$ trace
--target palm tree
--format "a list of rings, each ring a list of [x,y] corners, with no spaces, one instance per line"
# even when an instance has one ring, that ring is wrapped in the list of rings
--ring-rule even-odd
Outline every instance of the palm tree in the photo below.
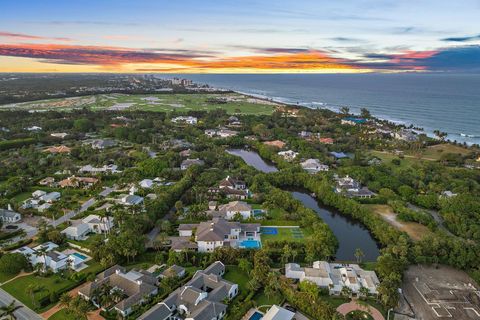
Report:
[[[352,289],[347,286],[343,286],[341,290],[341,294],[342,296],[348,298],[346,297],[350,297],[352,293]]]
[[[43,257],[43,261],[42,266],[43,264],[42,271],[45,272],[46,272],[47,264],[46,260],[46,256],[48,251],[48,248],[44,246],[41,246],[40,249],[36,250],[35,255],[38,257]]]
[[[67,308],[69,307],[72,301],[72,297],[67,293],[65,293],[61,295],[59,301],[60,306]]]
[[[355,255],[357,262],[357,263],[361,263],[362,259],[365,255],[363,251],[359,248],[356,248],[354,255]]]
[[[365,297],[369,297],[367,296],[371,293],[370,292],[369,288],[365,287],[361,287],[359,290],[360,295]]]
[[[23,307],[23,306],[15,304],[15,300],[13,300],[10,304],[0,307],[1,314],[0,312],[0,318],[2,318],[3,320],[4,317],[12,320],[16,320],[17,319],[15,315],[14,314],[15,311]]]

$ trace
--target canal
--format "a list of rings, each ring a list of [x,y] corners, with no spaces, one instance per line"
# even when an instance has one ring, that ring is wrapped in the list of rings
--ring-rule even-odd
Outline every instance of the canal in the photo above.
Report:
[[[330,228],[338,240],[339,246],[336,255],[336,260],[343,261],[348,261],[355,260],[354,252],[359,247],[364,253],[363,261],[375,261],[379,254],[379,249],[378,245],[369,232],[363,225],[356,221],[339,213],[336,209],[323,206],[314,198],[310,194],[300,191],[291,191],[293,197],[302,202],[304,206],[314,210]],[[228,153],[241,157],[247,164],[252,166],[258,170],[266,173],[279,171],[276,167],[264,161],[256,152],[242,149],[229,149]]]

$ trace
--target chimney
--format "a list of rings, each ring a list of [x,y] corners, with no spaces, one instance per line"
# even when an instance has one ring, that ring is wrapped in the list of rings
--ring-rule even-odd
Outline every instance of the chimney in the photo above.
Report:
[[[8,205],[8,210],[13,211],[13,209],[10,203]]]

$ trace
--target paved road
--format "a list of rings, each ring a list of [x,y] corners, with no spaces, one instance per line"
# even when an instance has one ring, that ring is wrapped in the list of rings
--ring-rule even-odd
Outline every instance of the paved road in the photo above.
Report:
[[[413,204],[409,203],[407,205],[408,209],[409,208],[416,211],[424,211],[430,214],[435,221],[439,227],[441,229],[447,233],[449,235],[453,237],[457,237],[452,233],[445,227],[443,218],[440,215],[438,211],[434,210],[427,209],[421,208]]]
[[[0,288],[0,305],[3,306],[10,304],[13,300],[16,301],[16,305],[22,305],[23,307],[14,312],[15,315],[18,320],[43,320],[43,318],[23,304],[19,301],[15,299],[8,293],[4,290]]]
[[[56,226],[62,223],[67,221],[78,214],[81,213],[85,211],[96,202],[95,198],[91,198],[81,205],[81,206],[78,211],[73,210],[68,212],[64,215],[53,221],[50,221],[49,224]]]

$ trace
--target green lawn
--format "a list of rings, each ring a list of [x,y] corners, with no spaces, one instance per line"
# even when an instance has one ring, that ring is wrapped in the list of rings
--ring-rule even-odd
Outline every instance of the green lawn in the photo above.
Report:
[[[41,308],[39,304],[40,299],[47,297],[53,292],[59,293],[75,286],[76,282],[68,277],[62,278],[58,273],[47,277],[40,277],[32,274],[24,277],[20,277],[3,285],[2,288],[6,291],[29,307],[39,312],[44,312],[50,308],[55,304],[50,304]],[[85,274],[92,273],[97,273],[104,269],[102,267],[98,262],[88,262],[89,267],[79,272]],[[32,302],[32,297],[26,293],[26,289],[31,285],[36,286],[37,289]]]
[[[63,309],[53,314],[50,318],[49,316],[48,320],[77,320],[77,318],[73,315],[68,314],[66,310],[64,309]]]
[[[100,239],[104,239],[105,236],[101,234],[91,234],[86,240],[80,241],[68,239],[67,241],[85,248],[89,249],[91,244],[97,240]]]
[[[264,293],[265,292],[261,291],[254,296],[253,299],[258,307],[260,306],[267,305],[272,305],[276,304],[280,306],[284,299],[279,293],[278,295],[278,293],[271,297],[267,297]]]
[[[11,279],[17,275],[15,274],[11,275],[11,274],[0,273],[0,283],[3,283],[8,280]]]
[[[238,284],[240,292],[245,292],[249,289],[247,289],[247,284],[249,280],[249,276],[239,269],[239,267],[234,265],[227,265],[227,270],[223,278],[231,282]]]

